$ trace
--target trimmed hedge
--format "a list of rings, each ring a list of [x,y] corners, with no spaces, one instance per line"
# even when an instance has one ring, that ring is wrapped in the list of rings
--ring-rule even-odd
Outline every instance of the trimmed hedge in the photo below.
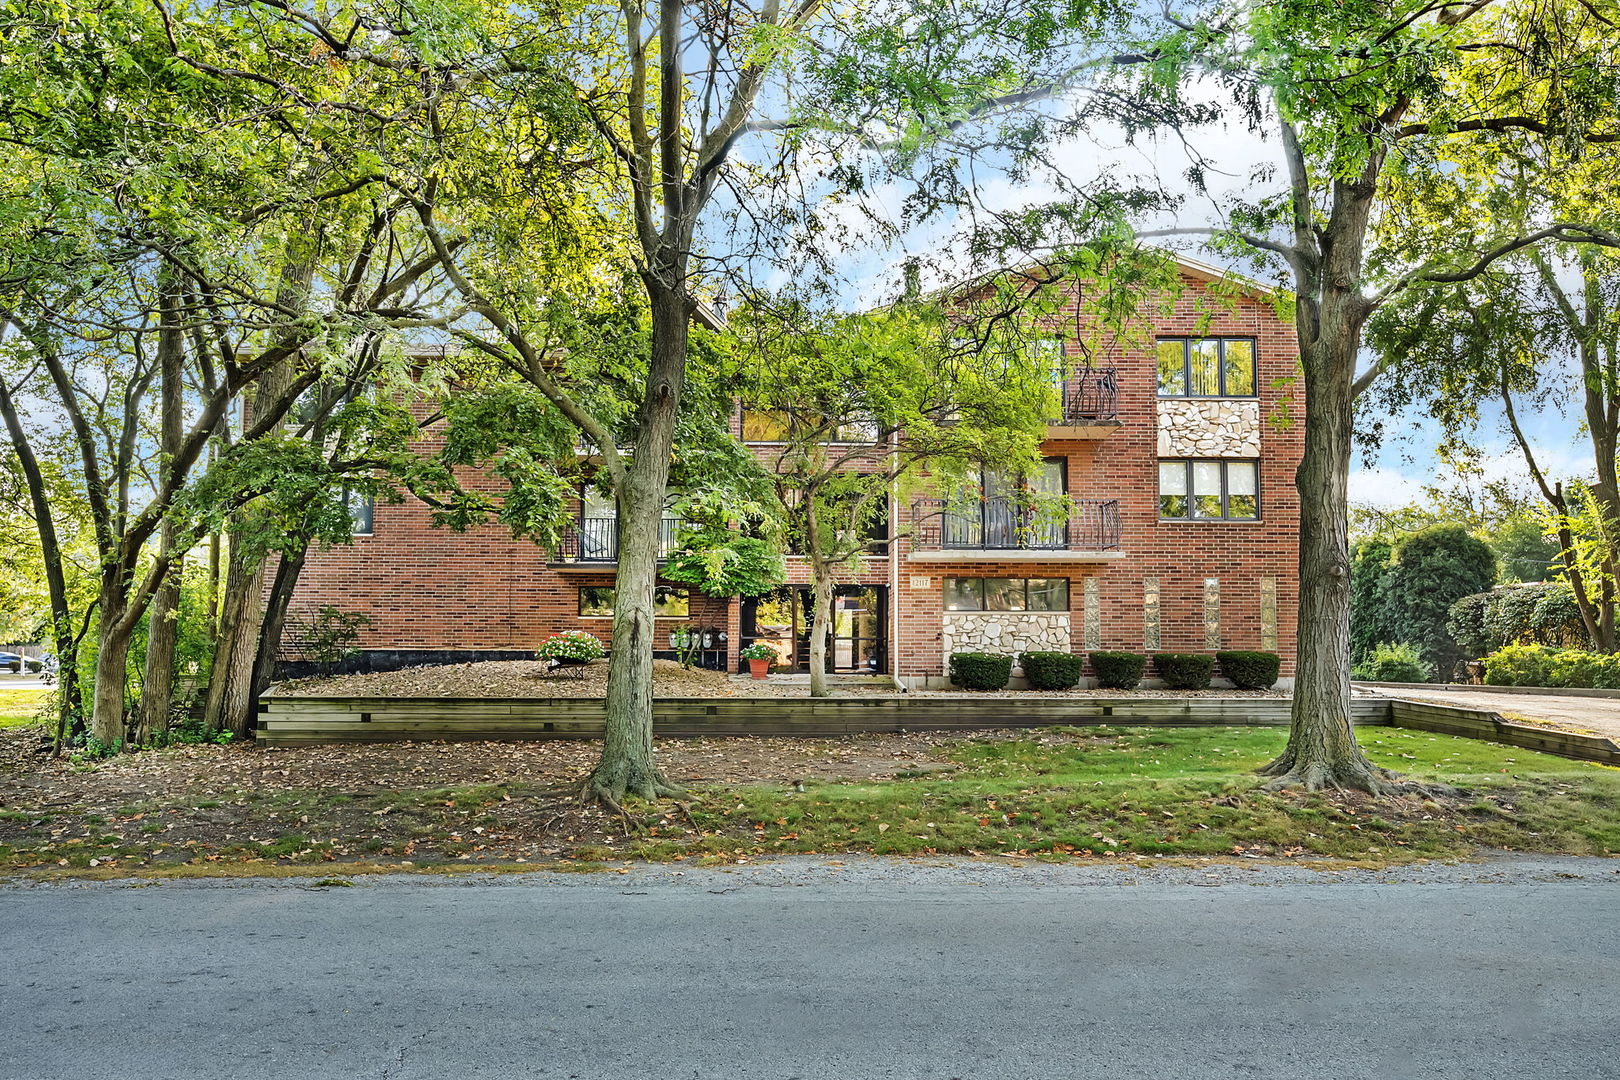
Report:
[[[1090,662],[1101,687],[1113,689],[1136,689],[1146,668],[1147,656],[1123,651],[1094,651],[1089,654]]]
[[[1020,665],[1031,688],[1039,690],[1059,690],[1070,689],[1077,685],[1082,673],[1083,657],[1068,653],[1044,651],[1029,651],[1021,654]]]
[[[1275,685],[1280,673],[1280,659],[1278,655],[1270,652],[1229,650],[1215,653],[1222,675],[1239,689],[1248,690],[1266,690]]]
[[[1491,685],[1574,688],[1620,689],[1620,656],[1536,645],[1509,645],[1485,657],[1485,682]]]
[[[974,652],[951,653],[949,664],[949,678],[954,685],[971,690],[999,690],[1005,688],[1010,679],[1013,657],[1009,655]]]
[[[1199,690],[1208,688],[1214,671],[1214,657],[1207,654],[1157,653],[1154,657],[1154,669],[1168,688],[1175,690]]]

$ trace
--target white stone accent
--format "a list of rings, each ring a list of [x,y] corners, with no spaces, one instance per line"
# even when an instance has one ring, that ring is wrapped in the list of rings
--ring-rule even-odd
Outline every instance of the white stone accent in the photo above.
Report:
[[[954,652],[981,652],[1013,654],[1025,651],[1045,651],[1068,652],[1072,651],[1071,618],[1069,612],[946,612],[943,616],[942,648],[946,662]]]
[[[1165,398],[1158,401],[1158,457],[1234,458],[1259,457],[1261,450],[1260,401],[1248,399],[1187,399]]]

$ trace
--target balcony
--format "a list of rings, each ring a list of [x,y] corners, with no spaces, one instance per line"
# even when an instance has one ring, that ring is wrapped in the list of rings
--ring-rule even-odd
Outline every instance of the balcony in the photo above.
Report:
[[[1066,511],[1033,513],[1023,499],[991,498],[966,507],[959,502],[935,499],[918,500],[912,506],[912,561],[955,562],[1102,562],[1122,558],[1120,516],[1118,500],[1066,498]]]
[[[1081,370],[1061,385],[1061,415],[1048,421],[1047,439],[1052,440],[1080,440],[1099,439],[1119,427],[1117,373],[1113,367]]]
[[[616,564],[618,559],[619,530],[616,516],[579,517],[575,524],[566,529],[559,554],[563,563],[595,567]],[[678,538],[685,525],[684,519],[666,517],[661,519],[659,529],[659,560],[664,560],[679,547]]]

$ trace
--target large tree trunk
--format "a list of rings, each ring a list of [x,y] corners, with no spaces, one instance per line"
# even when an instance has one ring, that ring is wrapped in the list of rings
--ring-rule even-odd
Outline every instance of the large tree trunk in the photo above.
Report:
[[[140,745],[150,744],[167,734],[173,697],[173,669],[178,636],[178,613],[183,574],[179,555],[174,551],[177,530],[172,514],[166,516],[160,531],[159,555],[172,560],[148,612],[148,637],[135,742]],[[183,393],[181,365],[183,342],[178,292],[168,288],[161,301],[163,324],[159,331],[158,352],[160,387],[160,445],[166,469],[179,452],[183,436],[182,423]]]
[[[812,556],[813,588],[813,609],[811,615],[811,628],[809,658],[810,692],[811,697],[825,697],[831,695],[827,674],[827,649],[832,630],[834,587],[832,568],[822,558]]]
[[[1371,307],[1360,294],[1362,249],[1374,188],[1372,181],[1359,185],[1340,180],[1335,186],[1334,210],[1323,247],[1328,254],[1316,279],[1300,282],[1297,321],[1305,395],[1304,452],[1295,480],[1300,502],[1299,569],[1299,606],[1296,667],[1289,738],[1283,754],[1260,771],[1273,778],[1268,787],[1352,788],[1381,794],[1390,775],[1366,758],[1355,738],[1350,717],[1350,584],[1348,538],[1348,480],[1351,457],[1355,366],[1363,325]]]
[[[665,496],[679,401],[684,375],[690,312],[688,297],[649,272],[646,278],[652,313],[652,356],[633,455],[616,496],[619,535],[611,657],[605,705],[605,724],[602,756],[586,783],[586,794],[616,809],[627,793],[647,799],[680,793],[655,766],[652,737],[653,652],[655,631],[653,607],[659,549],[659,527]]]

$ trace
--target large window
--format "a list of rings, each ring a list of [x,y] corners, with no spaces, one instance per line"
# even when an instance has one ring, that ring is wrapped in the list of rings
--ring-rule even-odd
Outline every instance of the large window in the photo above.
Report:
[[[616,590],[610,586],[587,586],[579,588],[579,615],[589,617],[611,617],[614,613]],[[689,594],[687,590],[660,586],[655,590],[654,603],[654,614],[656,618],[686,618],[689,614]]]
[[[1250,397],[1256,394],[1255,344],[1251,338],[1175,338],[1158,338],[1157,349],[1158,392],[1160,397]]]
[[[945,578],[944,583],[944,607],[946,611],[1050,611],[1065,612],[1069,610],[1069,580],[1060,578]]]
[[[1258,462],[1251,460],[1177,460],[1160,460],[1159,468],[1160,519],[1220,519],[1253,520],[1259,517],[1258,488]]]

